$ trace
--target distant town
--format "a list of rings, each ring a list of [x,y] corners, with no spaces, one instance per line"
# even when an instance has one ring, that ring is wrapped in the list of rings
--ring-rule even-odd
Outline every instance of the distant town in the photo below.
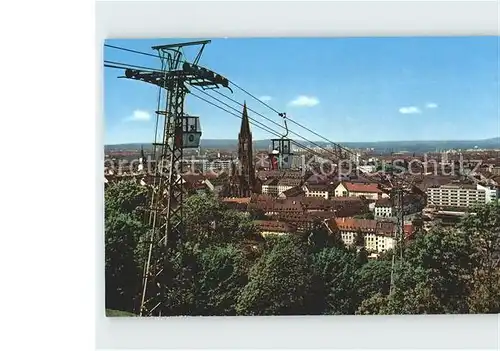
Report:
[[[207,57],[206,65],[199,62],[208,40],[148,45],[153,52],[138,51],[139,44],[127,46],[104,44],[112,56],[103,65],[113,73],[105,77],[110,92],[106,113],[107,136],[111,141],[130,137],[130,143],[104,146],[104,191],[106,307],[107,316],[209,316],[500,313],[500,140],[498,136],[497,39],[442,40],[444,44],[406,38],[396,46],[393,40],[372,39],[383,44],[331,39],[326,40],[278,39],[273,44],[274,67],[261,71],[261,53],[270,51],[269,40],[218,40],[213,50],[229,61]],[[145,105],[143,86],[159,88],[154,114]],[[411,140],[425,136],[435,139],[442,135],[456,135],[458,140]],[[369,141],[383,135],[403,141]],[[331,116],[343,116],[345,125],[330,121]],[[211,120],[206,116],[217,116],[206,131],[202,126]],[[220,130],[225,139],[208,139]],[[148,62],[152,56],[160,60],[154,67]],[[232,79],[245,81],[244,88]],[[477,141],[478,135],[492,138]],[[335,61],[332,70],[323,69]]]
[[[474,206],[498,201],[500,189],[500,149],[496,140],[449,142],[421,142],[412,148],[425,148],[426,152],[405,150],[396,142],[382,143],[386,149],[365,148],[349,149],[344,160],[332,159],[332,153],[336,151],[336,146],[324,144],[319,147],[312,146],[307,150],[292,146],[287,167],[273,167],[271,141],[253,142],[247,116],[244,110],[239,138],[234,142],[209,140],[214,147],[201,147],[184,151],[181,176],[187,193],[211,192],[235,209],[245,212],[256,211],[262,214],[261,218],[254,221],[263,235],[307,232],[319,218],[330,231],[340,231],[342,239],[346,245],[352,245],[358,232],[362,232],[370,258],[377,258],[379,254],[395,247],[397,226],[396,209],[388,194],[374,178],[393,169],[398,178],[414,185],[423,196],[404,195],[404,235],[409,239],[417,229],[428,230],[434,226],[453,226]],[[105,184],[124,179],[133,179],[145,186],[152,184],[155,165],[154,153],[151,144],[127,144],[105,147]],[[466,148],[436,149],[453,143]]]

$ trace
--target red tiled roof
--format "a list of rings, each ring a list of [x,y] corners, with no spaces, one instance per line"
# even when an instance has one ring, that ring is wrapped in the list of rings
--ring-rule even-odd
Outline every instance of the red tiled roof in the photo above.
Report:
[[[239,198],[235,197],[233,198],[223,198],[222,200],[223,202],[234,203],[245,204],[249,204],[251,199],[250,197],[243,198]]]
[[[278,179],[276,178],[270,178],[266,180],[262,183],[262,185],[267,186],[276,186],[278,183]]]
[[[190,174],[184,174],[182,175],[182,179],[186,182],[192,184],[200,183],[204,181],[206,179],[204,175],[192,173]]]
[[[296,230],[295,226],[294,226],[289,223],[281,221],[258,220],[257,220],[253,222],[255,223],[255,225],[262,231],[285,232],[283,233],[290,232],[295,232]]]
[[[350,192],[354,192],[375,193],[380,193],[382,192],[378,187],[376,183],[358,183],[346,182],[342,182],[342,183],[346,189]]]
[[[374,233],[378,235],[391,236],[394,234],[395,224],[390,222],[380,222],[376,220],[362,219],[355,218],[349,217],[338,218],[330,219],[327,223],[330,228],[338,228],[339,230],[354,231],[360,230],[365,233]]]
[[[414,231],[414,228],[412,224],[405,224],[404,227],[404,232],[406,237],[407,235],[407,237],[412,235]]]
[[[291,187],[300,186],[302,182],[302,180],[301,179],[289,178],[283,178],[278,181],[278,185],[285,186],[293,186]]]
[[[331,185],[327,183],[328,184],[312,184],[308,183],[310,184],[305,184],[305,188],[306,187],[308,191],[318,191],[327,192],[334,189],[335,188]]]
[[[304,191],[299,187],[293,187],[283,192],[283,195],[287,197],[303,197],[304,193]]]
[[[375,203],[375,206],[378,207],[392,207],[392,202],[390,198],[380,198],[382,199],[378,199]]]

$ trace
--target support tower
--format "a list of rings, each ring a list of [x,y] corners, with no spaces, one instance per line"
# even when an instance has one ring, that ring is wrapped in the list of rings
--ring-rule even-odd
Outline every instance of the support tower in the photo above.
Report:
[[[150,229],[146,241],[145,258],[141,299],[139,309],[139,315],[161,316],[169,314],[169,305],[167,295],[167,288],[174,280],[169,268],[169,255],[175,253],[177,246],[182,239],[183,229],[182,207],[184,194],[181,174],[183,170],[182,158],[184,148],[199,148],[201,129],[198,117],[189,116],[184,113],[184,100],[189,91],[186,85],[198,86],[204,89],[230,88],[227,79],[205,68],[197,66],[204,48],[210,40],[191,42],[158,46],[151,48],[156,51],[161,62],[161,71],[143,71],[127,69],[123,78],[134,79],[159,86],[156,127],[153,157],[156,162],[154,169],[150,200],[145,209],[146,213],[145,217]],[[199,46],[196,58],[191,63],[186,60],[183,48]]]

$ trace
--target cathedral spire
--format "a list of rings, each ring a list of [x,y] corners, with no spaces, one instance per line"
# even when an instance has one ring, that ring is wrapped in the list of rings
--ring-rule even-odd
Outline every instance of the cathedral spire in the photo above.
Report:
[[[143,147],[141,144],[141,151],[140,155],[141,155],[139,160],[138,171],[141,172],[144,170],[145,160],[146,159],[144,153]]]
[[[240,136],[249,136],[251,135],[250,130],[249,120],[248,115],[246,103],[246,101],[244,102],[242,118],[242,122],[240,130]]]

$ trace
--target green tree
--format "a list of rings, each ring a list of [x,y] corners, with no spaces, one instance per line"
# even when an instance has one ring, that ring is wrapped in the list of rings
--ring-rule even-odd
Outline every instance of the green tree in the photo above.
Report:
[[[469,307],[470,313],[479,313],[483,314],[492,313],[500,314],[500,268],[496,267],[490,271],[482,269],[475,272],[472,279],[472,291],[468,297],[467,302]]]
[[[379,293],[383,295],[388,295],[390,287],[391,271],[391,261],[375,260],[369,260],[366,264],[362,265],[357,271],[355,275],[355,279],[357,287],[356,290],[360,300],[365,300]]]
[[[184,222],[186,226],[186,232],[184,235],[184,241],[189,241],[204,246],[215,244],[231,243],[240,242],[244,239],[251,238],[256,235],[256,229],[250,217],[239,211],[230,209],[222,203],[212,194],[199,194],[189,197],[186,201],[183,209],[184,213]]]
[[[418,283],[426,283],[425,287],[431,289],[433,294],[440,302],[444,313],[467,313],[466,299],[470,291],[469,283],[478,260],[474,258],[474,249],[470,237],[461,231],[438,228],[423,236],[419,236],[407,246],[405,253],[405,265],[401,267],[396,283],[399,290],[406,291],[417,288]]]
[[[352,314],[355,312],[357,303],[356,278],[356,271],[358,267],[355,253],[337,248],[326,248],[312,255],[312,267],[314,274],[314,300],[317,304],[317,310],[327,314]]]
[[[213,237],[217,224],[221,221],[223,212],[228,209],[215,196],[207,194],[198,194],[187,198],[183,206],[183,213],[186,232],[184,235],[184,241],[202,242],[206,242]]]
[[[196,287],[197,275],[200,270],[199,263],[199,256],[201,252],[196,245],[190,245],[189,242],[169,250],[167,254],[166,261],[163,267],[164,273],[161,277],[163,278],[163,283],[166,287],[163,298],[159,301],[163,304],[164,315],[170,316],[189,315],[202,315],[201,311],[197,311],[197,292]]]
[[[248,284],[244,287],[238,300],[236,310],[239,315],[303,315],[311,313],[310,304],[311,271],[307,257],[307,249],[302,241],[294,237],[280,237],[273,240],[268,250],[258,260],[251,270]]]
[[[421,214],[419,213],[417,213],[412,220],[412,225],[414,228],[414,233],[417,235],[421,234],[423,230],[424,225],[424,221]]]
[[[341,249],[345,249],[345,246],[342,240],[339,232],[335,232],[331,233],[327,228],[324,223],[320,220],[315,220],[312,227],[310,231],[306,232],[304,236],[308,244],[310,252],[318,252],[325,248],[331,248],[335,247]]]
[[[216,232],[217,236],[216,239],[218,243],[240,243],[246,239],[254,239],[258,236],[258,232],[251,218],[246,214],[233,209],[222,212],[221,220],[217,223]]]
[[[106,307],[112,309],[124,311],[134,312],[134,301],[140,290],[141,280],[141,270],[139,258],[136,254],[140,236],[144,234],[145,229],[142,223],[134,219],[130,214],[122,213],[118,213],[117,215],[106,218],[105,223],[105,269]]]
[[[368,252],[365,247],[361,247],[358,251],[357,249],[356,258],[356,260],[358,264],[358,266],[361,266],[367,263],[368,263],[369,260],[368,255],[369,257]]]
[[[146,233],[147,229],[142,222],[141,212],[137,209],[145,204],[147,191],[139,185],[130,181],[121,181],[110,185],[105,191],[105,290],[106,308],[131,312],[135,311],[135,303],[140,291],[141,281],[142,264],[139,250],[141,237]]]
[[[267,216],[265,214],[264,210],[263,210],[259,208],[250,208],[249,211],[251,219],[256,220],[266,220],[267,218]]]
[[[113,216],[116,212],[125,213],[130,213],[136,216],[142,213],[141,208],[146,204],[148,193],[148,189],[131,180],[125,180],[113,183],[112,183],[105,189],[105,213],[106,217]]]
[[[234,245],[228,245],[226,246],[215,246],[203,251],[199,257],[200,266],[200,270],[197,276],[197,309],[203,315],[236,315],[236,303],[240,293],[248,281],[248,273],[249,265],[242,251]]]
[[[355,234],[354,241],[354,246],[358,248],[361,248],[365,246],[364,234],[362,233],[361,229],[358,229]]]
[[[384,311],[385,314],[430,314],[445,313],[444,306],[436,295],[436,291],[435,286],[429,278],[428,271],[421,266],[416,266],[403,262],[399,262],[395,265],[394,274],[394,279],[395,283],[393,292],[388,298],[386,307]]]
[[[500,250],[500,206],[496,203],[489,204],[470,209],[471,214],[463,218],[458,227],[466,235],[471,238],[474,250],[474,256],[478,261],[471,280],[472,285],[471,290],[472,290],[468,300],[470,311],[476,313],[499,313],[500,297],[500,268],[498,263]]]
[[[390,314],[388,309],[388,305],[389,301],[388,296],[381,293],[377,293],[373,295],[362,301],[355,314],[364,315],[377,315]]]
[[[500,251],[500,206],[492,203],[486,205],[477,207],[470,210],[471,214],[470,214],[463,218],[458,227],[460,231],[464,232],[466,236],[471,238],[473,246],[475,250],[475,256],[479,261],[480,266],[484,268],[491,268],[495,264],[497,256],[496,256]]]

